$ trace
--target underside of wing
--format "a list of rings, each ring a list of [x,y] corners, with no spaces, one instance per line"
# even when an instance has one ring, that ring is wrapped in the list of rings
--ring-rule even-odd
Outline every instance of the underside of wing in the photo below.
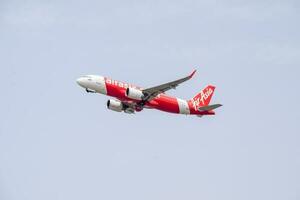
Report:
[[[144,100],[146,101],[150,101],[158,95],[167,91],[171,89],[175,89],[178,85],[186,81],[191,79],[194,75],[196,72],[196,70],[194,70],[190,75],[184,78],[180,79],[170,82],[157,86],[146,89],[145,89],[142,91],[145,96]]]
[[[123,105],[127,106],[125,107],[135,108],[137,104],[138,103],[134,102],[129,101],[131,102],[127,101],[121,101]]]

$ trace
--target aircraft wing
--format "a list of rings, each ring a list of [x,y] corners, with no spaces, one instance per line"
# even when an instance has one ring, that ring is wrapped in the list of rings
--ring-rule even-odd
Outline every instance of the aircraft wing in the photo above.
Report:
[[[130,108],[133,108],[134,109],[137,104],[138,103],[134,102],[122,101],[120,100],[122,103],[124,105]]]
[[[191,79],[194,75],[196,72],[196,70],[194,70],[190,75],[184,78],[180,79],[170,82],[157,86],[142,90],[145,96],[145,101],[150,101],[158,95],[167,91],[171,89],[176,89],[177,86],[182,83],[186,81]]]

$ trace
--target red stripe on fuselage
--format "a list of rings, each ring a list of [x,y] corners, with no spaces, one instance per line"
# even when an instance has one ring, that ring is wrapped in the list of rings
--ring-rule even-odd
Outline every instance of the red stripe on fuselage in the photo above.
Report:
[[[157,109],[163,111],[173,113],[179,113],[179,107],[178,103],[177,98],[172,97],[162,94],[160,94],[154,99],[147,103],[149,106]]]
[[[138,89],[142,89],[138,87],[131,84],[129,84],[118,81],[109,78],[105,78],[104,77],[106,86],[107,94],[109,96],[115,97],[121,100],[128,101],[133,101],[137,102],[137,101],[130,99],[126,96],[126,89],[129,87],[137,88]]]

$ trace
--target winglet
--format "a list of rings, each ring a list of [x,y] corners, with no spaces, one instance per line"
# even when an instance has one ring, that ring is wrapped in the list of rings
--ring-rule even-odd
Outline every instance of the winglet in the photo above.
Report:
[[[195,74],[197,70],[195,70],[190,74],[189,78],[192,78]]]

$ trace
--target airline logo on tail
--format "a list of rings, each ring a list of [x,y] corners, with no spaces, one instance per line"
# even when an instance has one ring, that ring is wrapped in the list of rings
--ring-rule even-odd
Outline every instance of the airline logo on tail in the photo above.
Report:
[[[209,105],[211,99],[214,92],[215,87],[210,85],[208,86],[198,94],[191,100],[193,106],[195,110],[198,110],[201,106],[205,106]]]

